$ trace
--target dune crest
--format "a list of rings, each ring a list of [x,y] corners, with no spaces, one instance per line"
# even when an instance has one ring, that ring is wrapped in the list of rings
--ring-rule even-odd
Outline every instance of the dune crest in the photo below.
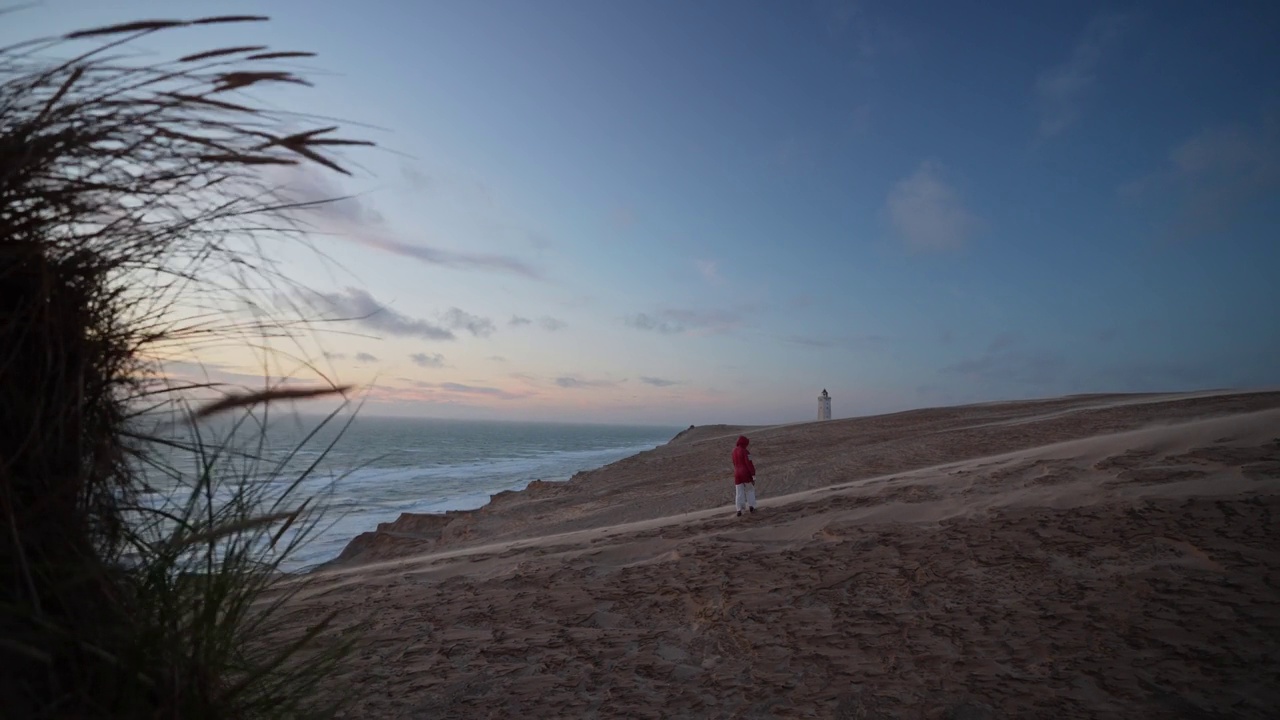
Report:
[[[505,494],[483,509],[443,517],[403,516],[321,574],[300,597],[299,620],[338,609],[347,623],[372,622],[345,680],[372,691],[357,710],[365,717],[501,717],[513,712],[562,717],[1184,717],[1193,716],[1272,717],[1280,702],[1280,522],[1280,393],[1180,395],[1090,396],[927,410],[870,418],[748,429],[760,474],[761,512],[733,518],[726,458],[740,427],[693,428],[664,446],[561,483],[541,483],[530,492]]]

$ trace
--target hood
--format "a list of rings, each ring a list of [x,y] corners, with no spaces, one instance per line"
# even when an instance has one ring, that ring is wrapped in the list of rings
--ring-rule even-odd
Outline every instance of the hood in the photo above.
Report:
[[[747,447],[749,444],[749,439],[745,436],[739,436],[736,445],[740,447]]]

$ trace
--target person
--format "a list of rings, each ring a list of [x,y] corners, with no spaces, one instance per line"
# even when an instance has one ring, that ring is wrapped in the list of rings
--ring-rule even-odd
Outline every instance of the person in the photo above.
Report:
[[[750,457],[748,446],[750,441],[746,436],[740,436],[732,454],[732,459],[734,470],[735,492],[735,505],[738,516],[742,516],[744,505],[754,514],[756,502],[754,478],[755,469]]]

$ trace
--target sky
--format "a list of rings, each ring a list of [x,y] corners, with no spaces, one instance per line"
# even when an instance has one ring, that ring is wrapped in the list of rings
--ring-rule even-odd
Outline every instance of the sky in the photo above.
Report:
[[[2,17],[0,43],[132,19],[243,13],[271,14],[270,23],[157,34],[136,44],[159,57],[236,43],[319,53],[303,67],[316,87],[255,95],[282,108],[345,120],[346,134],[375,140],[378,149],[346,153],[354,178],[304,167],[279,178],[304,198],[353,196],[315,212],[315,251],[282,243],[278,260],[322,317],[354,318],[320,337],[325,354],[308,357],[330,376],[362,386],[368,414],[434,417],[666,424],[777,423],[815,419],[819,392],[829,390],[834,418],[941,405],[1086,393],[1280,386],[1280,19],[1280,4],[1265,1],[1073,3],[833,0],[749,1],[440,0],[423,2],[275,0],[269,3],[47,0]],[[201,367],[214,379],[252,378],[263,366],[251,349],[230,347],[174,362],[175,374]]]

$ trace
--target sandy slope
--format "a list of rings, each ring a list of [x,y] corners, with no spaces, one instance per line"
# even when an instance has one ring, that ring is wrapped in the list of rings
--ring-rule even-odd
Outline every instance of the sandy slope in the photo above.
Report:
[[[732,516],[727,458],[740,427],[695,428],[663,447],[563,483],[501,496],[484,510],[438,518],[409,516],[353,543],[343,564],[314,576],[290,612],[298,628],[333,610],[342,610],[342,627],[369,623],[356,657],[330,691],[362,694],[351,717],[839,717],[1278,717],[1280,706],[1280,393],[1184,396],[1098,396],[929,410],[862,419],[748,430],[760,474],[761,512],[740,519]]]

